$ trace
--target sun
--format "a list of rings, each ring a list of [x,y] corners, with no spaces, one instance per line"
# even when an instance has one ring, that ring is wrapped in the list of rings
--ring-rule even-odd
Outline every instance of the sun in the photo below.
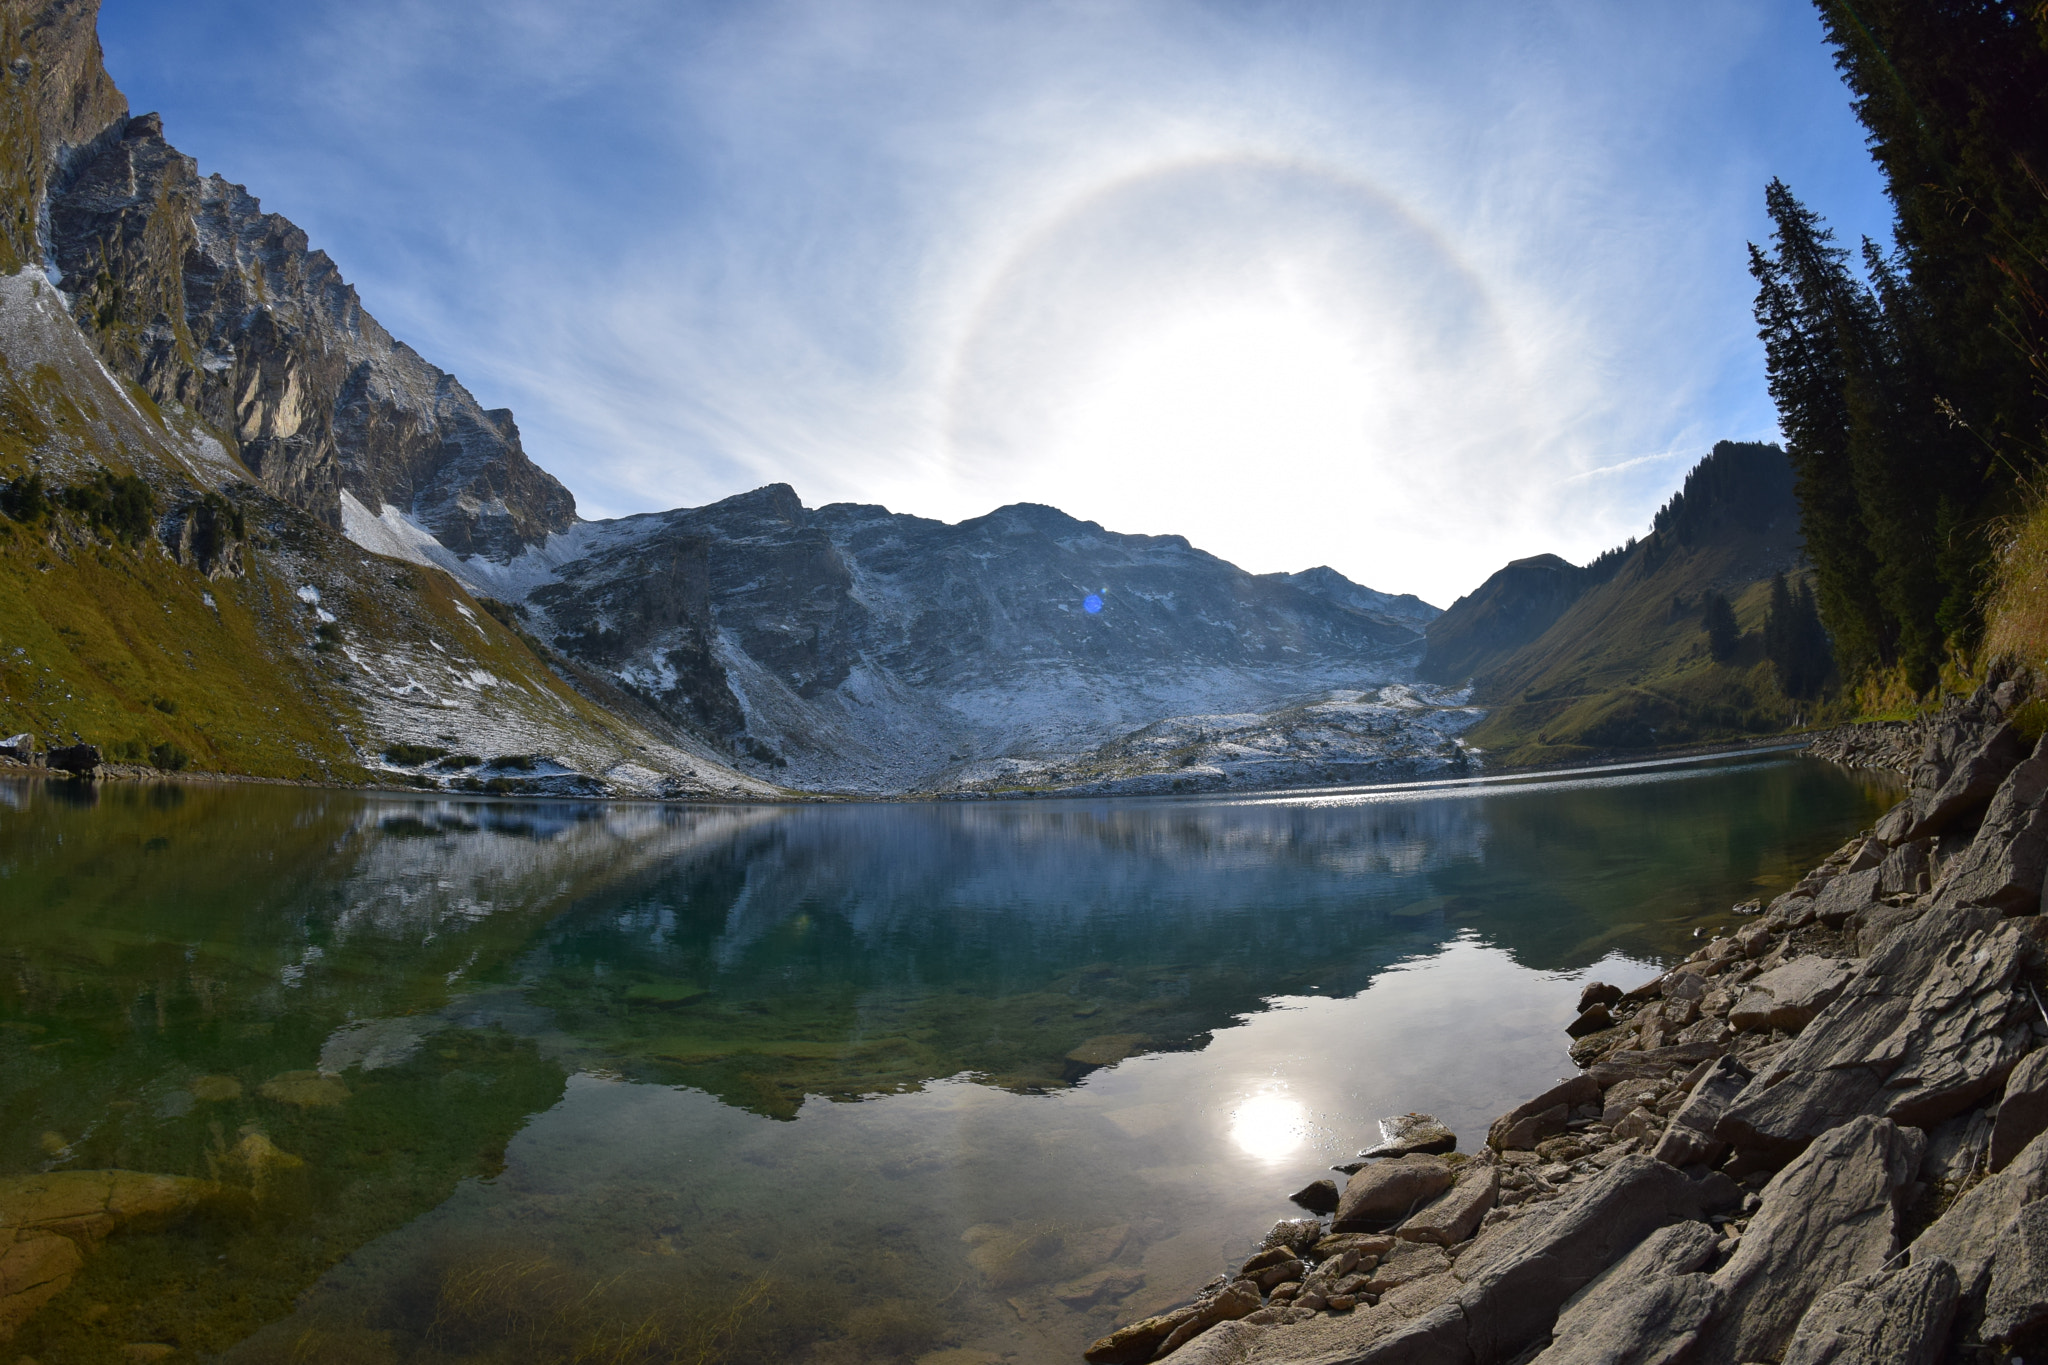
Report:
[[[1174,316],[1147,318],[1103,347],[1100,363],[1055,422],[1046,460],[1061,483],[1085,478],[1103,494],[1125,504],[1159,492],[1162,479],[1190,479],[1224,491],[1281,465],[1312,468],[1366,458],[1373,383],[1366,360],[1347,332],[1297,300],[1268,298],[1216,303]]]

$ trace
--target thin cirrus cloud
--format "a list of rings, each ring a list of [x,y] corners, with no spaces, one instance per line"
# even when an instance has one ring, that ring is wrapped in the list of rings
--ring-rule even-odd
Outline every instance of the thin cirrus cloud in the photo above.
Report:
[[[1369,585],[1448,603],[1508,558],[1550,550],[1581,560],[1635,533],[1714,439],[1775,437],[1749,306],[1743,241],[1762,236],[1761,184],[1779,173],[1848,231],[1877,232],[1885,207],[1810,10],[1792,0],[1399,5],[1338,0],[956,0],[599,0],[315,0],[286,8],[241,0],[108,0],[101,22],[111,69],[138,107],[161,109],[171,140],[308,228],[394,332],[519,418],[529,451],[598,516],[696,504],[784,480],[813,505],[850,499],[955,521],[1012,501],[1045,502],[1118,530],[1177,534],[1258,572],[1327,563]]]

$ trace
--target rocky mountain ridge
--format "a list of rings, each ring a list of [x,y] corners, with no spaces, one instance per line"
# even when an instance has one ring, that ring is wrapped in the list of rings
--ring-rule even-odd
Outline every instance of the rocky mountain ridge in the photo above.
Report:
[[[1434,609],[1362,588],[1324,568],[1299,577],[1251,575],[1172,536],[1122,535],[1043,506],[1015,505],[954,525],[848,503],[809,510],[787,485],[774,485],[700,508],[580,524],[509,561],[455,555],[393,506],[374,516],[351,500],[346,526],[364,547],[445,568],[482,595],[513,604],[529,630],[571,659],[613,678],[677,724],[717,737],[742,769],[792,786],[849,790],[1202,790],[1258,780],[1362,780],[1458,769],[1465,760],[1454,736],[1477,716],[1442,689],[1407,689],[1382,706],[1376,689],[1405,680],[1422,638],[1413,621]],[[1360,724],[1276,744],[1294,729],[1249,718],[1320,703],[1357,708]],[[1193,735],[1161,747],[1159,726]],[[1230,731],[1248,742],[1201,739]]]

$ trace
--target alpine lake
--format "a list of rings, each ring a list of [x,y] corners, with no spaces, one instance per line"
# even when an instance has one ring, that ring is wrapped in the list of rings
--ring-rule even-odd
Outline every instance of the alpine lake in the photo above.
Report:
[[[1202,798],[719,807],[428,799],[258,785],[0,782],[0,1273],[12,1273],[0,1362],[902,1362],[1065,1364],[1112,1327],[1184,1300],[1295,1209],[1286,1196],[1376,1140],[1379,1117],[1424,1109],[1476,1144],[1490,1118],[1569,1070],[1565,1029],[1586,979],[1633,986],[1734,918],[1732,904],[1781,891],[1893,800],[1891,781],[1783,752],[1513,781]],[[58,1227],[49,1209],[83,1189],[105,1209]]]

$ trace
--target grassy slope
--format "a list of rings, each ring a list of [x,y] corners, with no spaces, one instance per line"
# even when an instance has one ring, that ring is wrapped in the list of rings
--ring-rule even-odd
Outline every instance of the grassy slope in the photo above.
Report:
[[[0,520],[0,731],[30,731],[48,743],[84,739],[107,748],[175,743],[201,768],[274,777],[361,777],[339,728],[350,716],[341,699],[323,692],[309,662],[276,647],[264,627],[287,610],[288,590],[259,568],[244,579],[206,580],[195,568],[176,564],[154,538],[132,548],[105,540],[71,514],[61,514],[38,526]],[[35,455],[49,482],[60,483],[93,465],[145,477],[163,502],[195,495],[169,446],[177,438],[161,414],[135,390],[136,410],[128,410],[104,372],[84,372],[71,355],[25,365],[0,354],[0,479],[25,475]]]
[[[1592,758],[1608,753],[1748,738],[1784,729],[1795,722],[1795,707],[1782,693],[1761,651],[1761,632],[1769,596],[1769,574],[1797,555],[1797,528],[1746,529],[1689,548],[1662,531],[1641,542],[1612,580],[1588,592],[1537,640],[1497,664],[1481,681],[1479,699],[1494,709],[1468,738],[1494,762],[1514,766]],[[1730,596],[1744,636],[1733,660],[1719,665],[1708,656],[1698,600],[1710,586]],[[1673,597],[1683,597],[1687,607],[1674,612]]]

